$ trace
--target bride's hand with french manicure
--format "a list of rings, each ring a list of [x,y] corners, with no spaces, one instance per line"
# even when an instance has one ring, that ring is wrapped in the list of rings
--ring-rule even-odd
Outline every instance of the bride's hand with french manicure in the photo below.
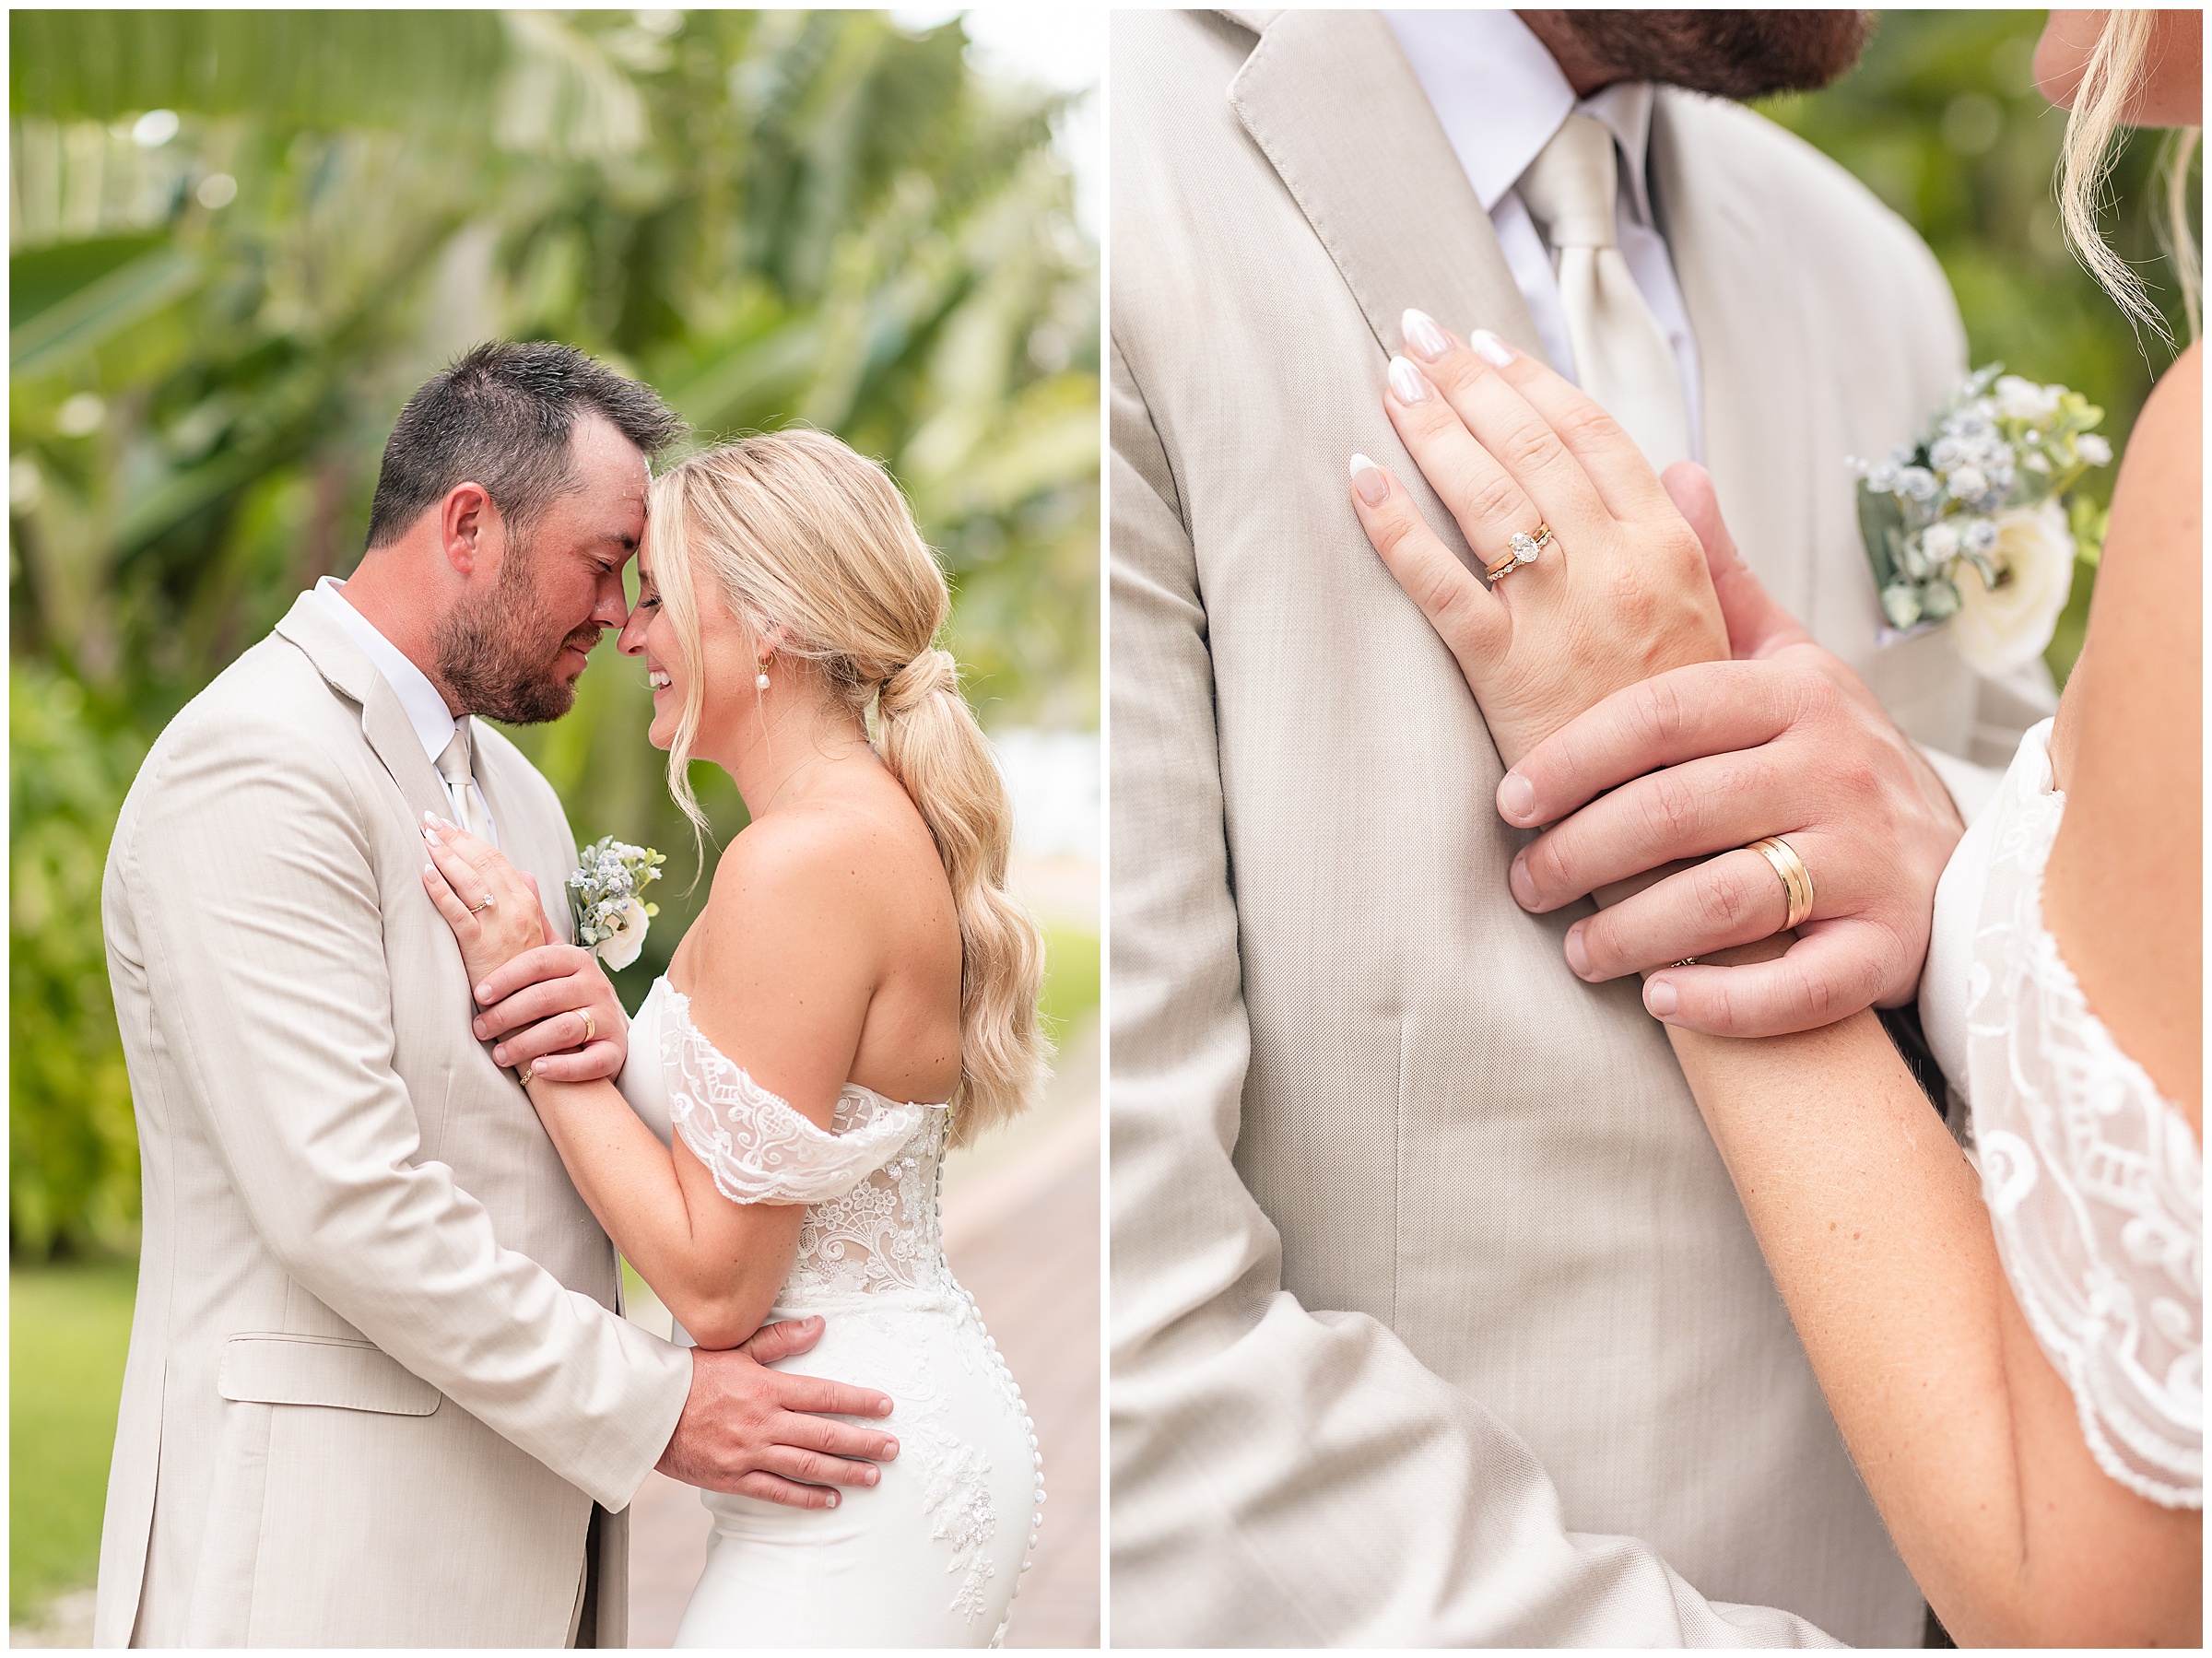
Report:
[[[1453,653],[1507,765],[1603,697],[1675,666],[1728,657],[1728,639],[1700,543],[1640,451],[1604,410],[1541,362],[1479,330],[1463,344],[1419,311],[1404,317],[1406,354],[1392,359],[1383,403],[1401,440],[1494,583],[1468,567],[1428,524],[1404,482],[1362,454],[1351,458],[1353,506],[1378,553]]]
[[[545,918],[533,884],[495,848],[447,820],[426,813],[420,828],[429,859],[421,874],[426,891],[453,932],[474,985],[514,958],[543,944],[547,936]]]

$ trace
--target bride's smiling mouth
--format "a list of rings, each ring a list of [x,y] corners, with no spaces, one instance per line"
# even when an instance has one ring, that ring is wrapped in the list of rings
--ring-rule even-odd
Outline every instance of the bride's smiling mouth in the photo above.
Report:
[[[648,677],[649,686],[656,695],[661,691],[671,688],[673,684],[672,676],[665,669],[656,666],[649,667]]]

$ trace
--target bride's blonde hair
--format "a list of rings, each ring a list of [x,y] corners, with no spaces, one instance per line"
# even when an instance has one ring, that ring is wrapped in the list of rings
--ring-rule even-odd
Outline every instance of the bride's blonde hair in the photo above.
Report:
[[[2115,139],[2148,59],[2157,13],[2149,10],[2111,10],[2074,96],[2059,163],[2057,196],[2063,228],[2079,260],[2124,312],[2171,343],[2171,333],[2150,300],[2141,276],[2104,241],[2098,226],[2100,200],[2120,150]],[[2201,265],[2189,223],[2187,181],[2200,130],[2175,128],[2165,146],[2166,201],[2159,234],[2175,265],[2192,339],[2201,327]]]
[[[718,447],[687,460],[653,482],[650,505],[655,582],[687,666],[685,704],[668,758],[669,791],[697,829],[705,821],[688,782],[688,765],[703,707],[700,625],[693,572],[711,575],[725,601],[759,632],[785,629],[776,653],[812,662],[846,709],[865,723],[874,704],[872,746],[912,800],[933,837],[951,886],[961,938],[960,1083],[952,1106],[948,1138],[961,1145],[1031,1103],[1050,1052],[1037,1009],[1045,954],[1037,923],[1005,890],[1012,811],[990,749],[959,687],[957,660],[935,644],[950,610],[947,582],[899,489],[883,469],[827,433],[794,429]]]

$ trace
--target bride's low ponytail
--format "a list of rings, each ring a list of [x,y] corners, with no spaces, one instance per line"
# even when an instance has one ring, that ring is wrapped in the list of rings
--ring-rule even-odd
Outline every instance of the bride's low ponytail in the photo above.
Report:
[[[887,766],[912,797],[937,845],[951,885],[962,938],[962,1094],[954,1125],[954,1139],[962,1141],[1018,1113],[1030,1101],[1046,1046],[1037,1020],[1036,998],[1043,970],[1042,945],[1035,923],[1004,890],[1012,825],[1010,805],[986,741],[958,686],[957,664],[948,652],[931,648],[884,679],[877,696],[877,747]]]
[[[671,563],[713,573],[727,599],[759,629],[783,628],[779,654],[812,661],[855,716],[874,715],[873,746],[915,805],[935,841],[951,887],[961,937],[960,1086],[952,1108],[950,1140],[960,1145],[1032,1103],[1050,1052],[1036,1008],[1045,958],[1037,924],[1005,890],[1012,810],[988,744],[959,689],[957,659],[935,644],[950,612],[947,583],[897,488],[882,469],[826,433],[796,429],[753,438],[695,456],[655,482],[652,511],[656,531],[681,526],[665,545],[684,545],[689,560],[659,559],[658,586],[683,648],[696,661],[699,623],[688,570],[669,580]],[[696,734],[698,711],[688,699],[671,753],[672,788]]]

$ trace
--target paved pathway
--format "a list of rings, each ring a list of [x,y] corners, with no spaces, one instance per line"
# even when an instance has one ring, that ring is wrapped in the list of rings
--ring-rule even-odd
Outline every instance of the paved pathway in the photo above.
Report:
[[[1046,1104],[1001,1136],[947,1162],[945,1204],[947,1254],[956,1275],[975,1298],[1023,1392],[1044,1453],[1048,1499],[1039,1545],[1016,1605],[1006,1644],[1014,1647],[1097,1646],[1100,1632],[1100,1181],[1099,1050],[1094,1030],[1069,1043]],[[668,1646],[704,1558],[708,1523],[695,1490],[654,1474],[632,1503],[630,1645]],[[656,1309],[640,1309],[633,1314],[649,1324]]]

